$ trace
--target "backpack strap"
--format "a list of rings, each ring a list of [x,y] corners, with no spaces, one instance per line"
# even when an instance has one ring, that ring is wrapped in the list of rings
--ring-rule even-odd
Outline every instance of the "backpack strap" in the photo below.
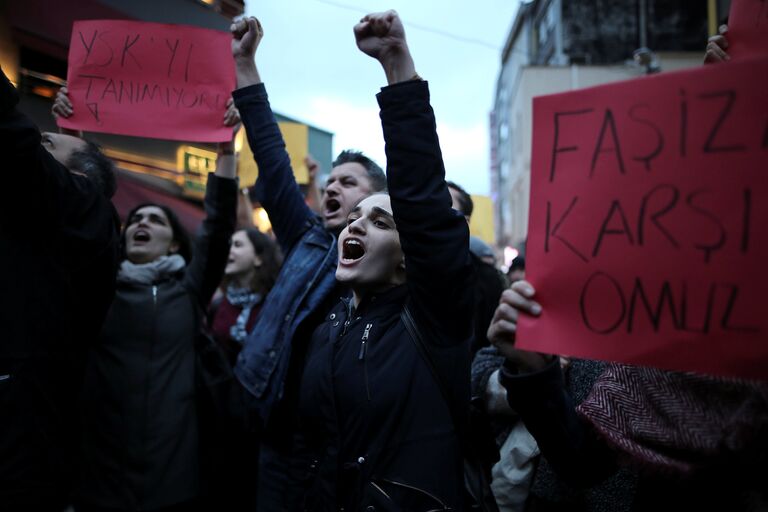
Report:
[[[490,468],[484,469],[479,452],[472,444],[470,423],[472,419],[467,415],[462,415],[460,410],[450,398],[447,384],[440,374],[434,361],[430,347],[425,341],[406,303],[400,316],[410,336],[422,358],[427,364],[449,409],[462,453],[463,458],[465,498],[464,509],[473,511],[488,512],[500,512],[490,487]],[[493,450],[497,450],[495,441],[491,440]],[[470,413],[469,406],[466,412]],[[462,421],[463,416],[467,421]]]
[[[462,428],[463,423],[459,414],[450,397],[447,385],[438,370],[435,363],[429,346],[425,341],[415,321],[407,304],[405,304],[401,312],[400,316],[413,342],[422,358],[427,364],[438,387],[448,407],[457,433],[460,439],[463,439],[464,428]]]

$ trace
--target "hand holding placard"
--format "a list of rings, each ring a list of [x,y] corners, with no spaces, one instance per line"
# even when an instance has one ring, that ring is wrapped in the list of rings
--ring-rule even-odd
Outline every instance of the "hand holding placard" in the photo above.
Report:
[[[545,354],[516,349],[515,344],[518,320],[520,314],[537,317],[542,314],[542,307],[534,300],[535,290],[529,282],[522,280],[513,283],[508,289],[503,292],[487,332],[488,340],[498,349],[499,353],[513,363],[521,373],[533,372],[542,370],[553,358]]]
[[[730,56],[727,52],[729,44],[726,36],[728,29],[727,25],[720,26],[718,35],[713,36],[709,38],[705,54],[704,63],[709,64],[723,62],[730,60]]]

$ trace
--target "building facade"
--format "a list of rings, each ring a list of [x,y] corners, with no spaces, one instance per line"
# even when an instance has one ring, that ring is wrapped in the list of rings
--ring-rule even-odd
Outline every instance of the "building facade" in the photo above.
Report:
[[[244,13],[244,0],[40,0],[0,1],[0,66],[18,89],[21,97],[20,109],[32,118],[43,131],[58,131],[50,112],[53,98],[60,87],[66,83],[68,54],[73,22],[77,20],[100,19],[115,19],[189,25],[228,32],[233,18]],[[132,137],[101,133],[85,133],[87,138],[100,144],[119,167],[117,193],[113,201],[122,217],[133,205],[143,201],[164,202],[175,209],[188,227],[194,228],[203,215],[201,204],[202,195],[201,184],[208,172],[215,169],[216,145],[211,144]],[[324,170],[330,169],[332,158],[332,133],[308,125],[305,152],[311,153]],[[277,114],[278,120],[287,123],[302,123]]]
[[[503,50],[491,121],[491,181],[497,242],[500,247],[509,246],[523,252],[527,234],[530,187],[532,127],[532,99],[536,96],[556,93],[634,78],[646,73],[677,70],[701,64],[707,37],[716,31],[729,6],[728,1],[702,0],[691,2],[663,0],[535,0],[520,5]]]

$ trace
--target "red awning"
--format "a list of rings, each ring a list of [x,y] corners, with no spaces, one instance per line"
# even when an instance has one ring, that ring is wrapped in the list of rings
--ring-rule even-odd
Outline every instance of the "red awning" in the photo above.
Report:
[[[147,185],[118,170],[117,191],[112,200],[122,222],[125,222],[128,212],[137,205],[148,202],[164,205],[172,209],[177,215],[183,226],[189,231],[190,235],[195,235],[204,217],[204,210],[201,206],[169,193]]]

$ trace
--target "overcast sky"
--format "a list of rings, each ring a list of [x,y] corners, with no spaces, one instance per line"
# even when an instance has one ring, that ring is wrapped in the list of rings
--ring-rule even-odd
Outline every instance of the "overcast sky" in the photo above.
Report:
[[[334,155],[345,148],[360,149],[383,165],[385,161],[381,129],[375,95],[387,81],[378,63],[357,50],[351,28],[365,13],[395,8],[405,22],[407,39],[419,74],[429,82],[448,178],[461,184],[471,193],[489,195],[489,146],[488,121],[493,102],[494,89],[500,66],[500,54],[519,2],[515,0],[246,0],[246,14],[258,17],[263,24],[265,35],[257,54],[257,63],[275,111],[334,133]]]

